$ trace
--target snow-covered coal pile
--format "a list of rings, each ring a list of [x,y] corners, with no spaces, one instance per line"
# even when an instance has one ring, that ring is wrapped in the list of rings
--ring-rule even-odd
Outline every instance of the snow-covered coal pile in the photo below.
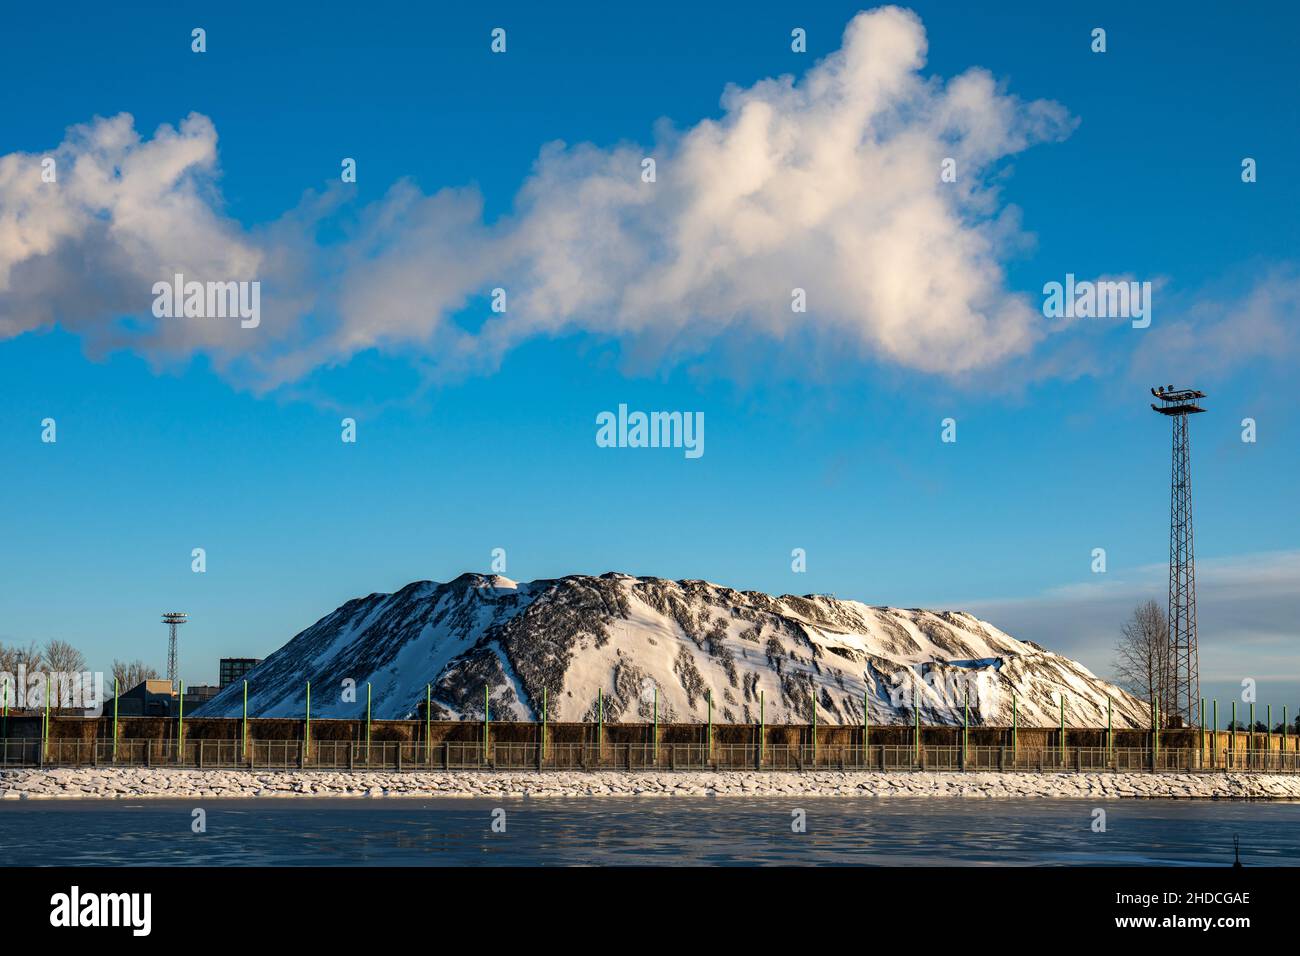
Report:
[[[1067,726],[1104,727],[1109,697],[1116,728],[1146,726],[1145,704],[1067,658],[1015,638],[966,613],[878,607],[822,596],[770,596],[695,580],[675,581],[613,573],[517,583],[496,575],[465,574],[448,583],[415,582],[396,592],[351,600],[290,640],[248,675],[250,715],[297,716],[304,712],[305,682],[312,681],[312,716],[353,718],[365,712],[365,684],[371,683],[374,718],[412,717],[432,683],[435,719],[482,719],[486,686],[494,720],[539,719],[545,688],[550,721],[594,720],[599,690],[607,722],[651,719],[656,694],[660,721],[706,721],[710,694],[716,722],[757,722],[761,692],[768,724],[811,722],[815,700],[819,723],[861,724],[865,704],[872,724],[911,723],[918,707],[924,724],[960,724],[967,699],[972,723],[1009,725],[1014,695],[1021,726],[1055,726],[1063,698]],[[233,684],[202,708],[196,716],[238,716],[242,710],[242,685]]]

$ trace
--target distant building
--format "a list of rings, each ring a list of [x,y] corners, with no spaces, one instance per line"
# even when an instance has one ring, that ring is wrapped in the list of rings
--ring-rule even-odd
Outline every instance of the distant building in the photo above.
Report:
[[[219,669],[219,689],[223,689],[230,684],[242,680],[246,674],[262,662],[262,659],[246,658],[221,658]]]
[[[187,685],[184,689],[184,705],[187,712],[212,699],[219,691],[219,687],[212,685],[196,685],[192,687]]]
[[[119,695],[117,699],[117,713],[121,716],[147,716],[172,717],[177,715],[179,707],[178,695],[172,682],[164,679],[149,679]],[[219,689],[211,685],[197,685],[185,688],[184,699],[184,710],[187,715],[214,697]],[[113,701],[111,694],[105,702],[105,712],[111,712]]]
[[[172,712],[172,703],[175,698],[175,691],[171,682],[164,679],[150,679],[144,681],[127,691],[119,694],[116,700],[116,712],[122,716],[170,716]],[[105,712],[109,711],[115,706],[111,695],[105,703]]]

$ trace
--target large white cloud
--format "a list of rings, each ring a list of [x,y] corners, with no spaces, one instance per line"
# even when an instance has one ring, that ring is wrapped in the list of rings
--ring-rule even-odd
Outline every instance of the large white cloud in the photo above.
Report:
[[[197,114],[142,140],[126,114],[73,128],[57,151],[59,182],[40,182],[40,153],[0,157],[0,339],[59,322],[101,348],[130,345],[160,360],[202,351],[254,387],[273,387],[371,348],[399,350],[456,368],[493,363],[508,349],[534,336],[583,331],[671,354],[698,351],[732,329],[774,338],[808,330],[870,358],[932,373],[957,374],[998,364],[1029,349],[1042,329],[1036,300],[1007,291],[1001,261],[1019,231],[991,183],[1003,159],[1033,144],[1067,135],[1073,122],[1058,104],[1015,99],[977,68],[945,82],[922,74],[927,40],[919,18],[895,7],[855,16],[840,48],[797,80],[787,76],[724,91],[721,118],[662,133],[652,147],[546,144],[508,219],[487,227],[474,192],[447,189],[428,197],[404,182],[355,217],[359,224],[344,243],[320,248],[311,237],[330,203],[314,199],[279,222],[250,231],[223,215],[215,186],[216,130]],[[206,320],[152,320],[151,283],[177,272],[202,280],[263,279],[263,322],[257,330]],[[472,299],[499,285],[509,292],[509,310],[469,334],[450,319]],[[791,289],[807,290],[808,313],[791,312]],[[944,157],[957,160],[957,183],[940,182]],[[642,157],[655,157],[657,182],[642,182]]]
[[[109,323],[118,316],[151,316],[152,284],[177,272],[197,277],[240,279],[256,277],[264,255],[255,242],[216,209],[210,183],[216,160],[216,131],[208,118],[192,114],[177,127],[163,126],[147,141],[138,136],[129,114],[72,127],[60,147],[46,154],[11,154],[0,157],[0,339],[57,322],[97,340],[114,337]],[[145,338],[151,347],[183,351],[217,345],[230,328],[214,323],[156,325]],[[54,182],[43,180],[45,159],[53,159]]]
[[[846,30],[844,46],[796,84],[789,76],[724,93],[722,120],[705,121],[655,148],[660,182],[647,186],[629,175],[641,158],[637,150],[547,149],[522,194],[522,214],[515,234],[527,269],[525,308],[487,331],[510,340],[575,324],[622,334],[677,332],[689,342],[744,321],[778,337],[794,325],[814,323],[860,344],[869,353],[927,372],[958,372],[992,363],[1027,348],[1035,335],[1035,307],[1004,288],[995,196],[983,182],[991,164],[1037,140],[1062,134],[1069,125],[1063,109],[1048,103],[1025,104],[999,93],[990,76],[974,70],[944,85],[921,77],[926,35],[914,14],[889,8],[858,16]],[[808,315],[791,312],[791,289],[799,287],[808,294]],[[957,184],[939,181],[943,158],[957,159]]]

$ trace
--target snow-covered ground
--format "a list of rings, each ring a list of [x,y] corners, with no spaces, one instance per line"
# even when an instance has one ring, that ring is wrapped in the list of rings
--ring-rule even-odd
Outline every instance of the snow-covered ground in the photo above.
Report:
[[[1249,799],[1300,799],[1300,775],[1221,773],[1074,773],[848,772],[824,771],[797,773],[737,771],[727,772],[371,772],[61,768],[0,771],[0,800],[35,799],[202,799],[252,797],[436,797],[697,796],[829,796],[1112,799],[1127,798]]]

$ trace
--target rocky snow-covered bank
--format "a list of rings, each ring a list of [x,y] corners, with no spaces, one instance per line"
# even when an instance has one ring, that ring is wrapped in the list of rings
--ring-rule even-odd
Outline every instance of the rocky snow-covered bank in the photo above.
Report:
[[[838,796],[1014,798],[1075,798],[1300,799],[1300,775],[1221,773],[1058,773],[816,772],[794,773],[737,771],[725,772],[366,772],[73,768],[11,770],[0,772],[0,800],[35,799],[101,799],[285,797],[541,797],[647,795],[652,796]]]

